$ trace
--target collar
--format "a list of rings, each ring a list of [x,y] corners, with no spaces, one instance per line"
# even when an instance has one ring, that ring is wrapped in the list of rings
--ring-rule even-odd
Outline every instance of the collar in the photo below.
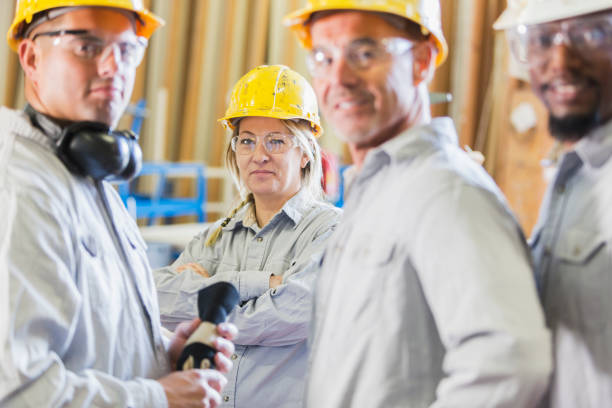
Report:
[[[62,127],[49,117],[35,110],[29,103],[25,105],[24,111],[29,118],[32,125],[40,130],[50,139],[54,142],[56,142],[60,139],[63,129]]]
[[[281,209],[271,220],[268,225],[275,223],[279,217],[287,217],[293,224],[295,228],[300,222],[309,208],[311,208],[313,200],[306,189],[302,189],[288,200]],[[222,227],[224,231],[230,231],[242,226],[246,228],[258,228],[255,211],[255,207],[254,203],[249,203],[239,210],[226,227]]]
[[[55,139],[51,136],[47,136],[45,130],[33,123],[33,118],[31,114],[25,111],[16,111],[1,107],[0,108],[0,127],[6,131],[33,141],[55,152]],[[59,137],[61,132],[61,128],[59,133],[53,133],[57,139]]]
[[[448,117],[433,118],[429,123],[412,127],[406,130],[390,140],[370,151],[367,155],[359,175],[359,180],[364,180],[375,174],[379,169],[393,161],[409,161],[415,158],[431,145],[458,144],[458,137],[452,119]]]
[[[600,168],[609,160],[612,155],[612,119],[605,124],[595,129],[588,135],[577,142],[574,149],[584,164],[591,168]]]

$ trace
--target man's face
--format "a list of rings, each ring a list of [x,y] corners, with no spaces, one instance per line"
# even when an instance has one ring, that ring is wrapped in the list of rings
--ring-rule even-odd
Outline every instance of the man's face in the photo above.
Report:
[[[411,114],[411,107],[416,95],[413,76],[412,50],[363,70],[353,68],[348,62],[344,53],[338,53],[325,75],[315,76],[313,82],[322,112],[344,141],[360,147],[376,146],[396,135]],[[358,42],[378,42],[385,38],[407,37],[405,32],[394,27],[378,15],[372,13],[348,11],[327,15],[315,20],[311,27],[313,50],[326,49],[345,50]]]
[[[591,129],[604,123],[612,117],[612,13],[608,12],[589,16],[572,18],[556,22],[543,24],[529,28],[528,55],[529,70],[533,89],[549,110],[550,129],[553,136],[563,141],[575,141],[586,135]],[[592,48],[587,41],[595,38],[605,38],[597,42],[600,46]]]
[[[34,58],[25,58],[25,69],[42,112],[57,119],[68,121],[99,121],[111,126],[116,125],[128,103],[133,89],[136,67],[121,63],[120,55],[126,44],[137,44],[137,39],[132,22],[129,17],[115,10],[103,8],[84,8],[71,11],[51,21],[42,24],[30,35],[30,39],[39,34],[34,41],[26,40],[20,46],[20,55],[24,64],[23,54],[28,47],[32,47]],[[96,44],[104,46],[114,42],[120,47],[111,47],[107,53],[101,57],[93,58],[84,57],[87,51]],[[41,34],[60,30],[79,30],[77,35],[68,34],[55,36]]]

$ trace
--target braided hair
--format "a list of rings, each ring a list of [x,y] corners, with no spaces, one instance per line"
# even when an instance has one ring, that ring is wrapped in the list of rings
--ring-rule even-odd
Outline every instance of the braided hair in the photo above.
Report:
[[[236,207],[232,210],[219,226],[210,236],[206,241],[205,244],[206,247],[212,247],[218,239],[222,232],[222,228],[226,227],[239,210],[248,204],[254,202],[253,194],[248,194],[246,198]]]

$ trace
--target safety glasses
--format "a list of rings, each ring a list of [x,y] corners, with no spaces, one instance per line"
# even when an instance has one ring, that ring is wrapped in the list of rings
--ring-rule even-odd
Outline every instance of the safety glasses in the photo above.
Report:
[[[327,76],[330,72],[334,64],[339,58],[343,57],[347,63],[353,70],[362,71],[366,70],[374,66],[390,60],[395,56],[401,55],[407,52],[414,46],[413,42],[407,39],[399,37],[391,37],[378,40],[370,38],[359,39],[352,42],[343,49],[332,47],[318,47],[313,49],[307,57],[307,65],[310,73],[314,78]]]
[[[270,154],[282,154],[286,152],[297,145],[293,136],[286,135],[278,133],[273,133],[263,136],[262,141],[265,150]],[[231,142],[231,147],[234,152],[239,155],[250,155],[255,151],[259,138],[253,135],[243,134],[232,137]]]
[[[557,46],[565,45],[581,56],[588,57],[603,51],[610,52],[612,45],[612,14],[596,15],[569,20],[541,24],[530,26],[521,25],[509,32],[509,38],[513,55],[522,63],[532,66],[537,66],[549,60],[551,51]]]
[[[58,46],[70,52],[75,56],[84,60],[105,61],[110,55],[114,56],[116,62],[127,68],[136,68],[142,61],[148,42],[144,37],[137,37],[133,40],[107,41],[88,30],[58,30],[38,33],[33,36],[32,42],[41,37],[53,38],[52,46]]]

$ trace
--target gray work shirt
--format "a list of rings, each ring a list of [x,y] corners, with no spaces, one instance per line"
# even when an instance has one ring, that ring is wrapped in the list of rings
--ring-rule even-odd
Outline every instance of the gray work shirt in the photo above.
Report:
[[[167,407],[167,400],[161,384],[153,380],[169,372],[169,364],[161,333],[156,294],[142,239],[134,222],[128,214],[113,187],[104,182],[102,187],[108,197],[112,215],[108,218],[98,190],[91,179],[71,174],[54,153],[51,139],[32,126],[24,113],[0,108],[0,138],[13,141],[6,164],[7,177],[16,192],[16,210],[8,251],[10,283],[8,341],[3,344],[4,352],[0,374],[0,407]],[[118,239],[112,234],[110,219],[120,233]],[[0,213],[6,217],[6,202],[0,202]],[[120,245],[126,250],[128,265],[120,254]]]
[[[427,125],[412,128],[368,153],[362,168],[351,185],[342,220],[325,252],[315,294],[314,328],[306,406],[313,408],[328,407],[410,408],[431,407],[534,407],[546,390],[551,366],[550,338],[538,300],[526,243],[500,192],[485,171],[458,148],[452,120],[440,117]]]
[[[306,343],[312,308],[311,298],[319,260],[325,244],[338,222],[340,210],[328,204],[310,199],[306,191],[302,190],[284,204],[282,209],[262,229],[257,225],[252,204],[240,210],[224,229],[214,246],[206,248],[205,243],[210,233],[218,227],[221,221],[214,224],[193,239],[173,265],[154,271],[157,286],[163,325],[173,329],[177,322],[197,317],[197,294],[200,289],[217,281],[229,281],[238,288],[241,302],[227,318],[240,329],[235,341],[236,351],[233,357],[234,366],[228,377],[228,383],[222,394],[222,407],[302,407],[307,361]],[[187,263],[198,263],[208,271],[211,277],[205,278],[189,269],[177,274],[177,267]],[[270,290],[269,279],[272,274],[282,277],[282,285]]]
[[[553,333],[555,370],[550,393],[550,406],[557,408],[571,407],[590,408],[612,406],[612,159],[612,120],[575,144],[574,150],[567,153],[561,158],[558,171],[545,196],[538,221],[531,242],[547,322]]]

